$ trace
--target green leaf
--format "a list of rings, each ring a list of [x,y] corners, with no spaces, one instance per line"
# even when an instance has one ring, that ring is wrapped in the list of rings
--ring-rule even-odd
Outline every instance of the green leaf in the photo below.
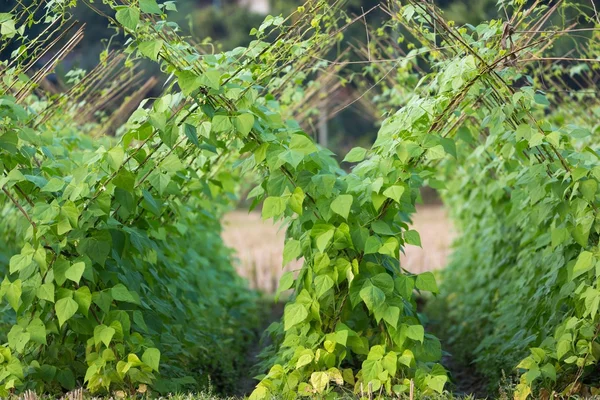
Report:
[[[533,98],[536,103],[545,106],[549,106],[550,104],[550,103],[545,95],[541,93],[536,93]]]
[[[376,379],[378,379],[379,375],[383,372],[383,369],[381,361],[372,360],[366,359],[368,360],[363,361],[362,366],[363,380],[367,383]]]
[[[106,238],[102,236],[94,237],[83,239],[80,242],[78,249],[78,251],[80,254],[88,256],[93,261],[103,266],[109,253],[111,248],[110,237]]]
[[[108,290],[98,292],[94,292],[92,296],[92,300],[100,309],[106,313],[108,313],[110,309],[111,305],[113,299],[109,292],[110,292],[110,289]]]
[[[588,175],[589,170],[586,168],[582,167],[578,167],[573,170],[572,171],[572,178],[574,182],[579,180],[584,177]]]
[[[140,12],[136,8],[124,6],[118,9],[116,13],[116,20],[123,26],[131,31],[135,31],[140,19]]]
[[[277,218],[281,216],[285,212],[286,206],[286,200],[281,197],[267,197],[263,203],[262,214],[262,218],[265,220],[271,218]]]
[[[369,351],[367,359],[379,361],[380,360],[384,357],[385,353],[385,348],[381,345],[373,345]]]
[[[159,368],[160,358],[161,354],[159,350],[155,348],[147,348],[144,352],[142,356],[142,361],[153,370],[157,372],[158,372]]]
[[[275,297],[277,301],[281,292],[288,290],[291,288],[294,282],[294,276],[292,272],[288,271],[281,276]]]
[[[540,132],[534,132],[529,140],[529,146],[530,148],[541,145],[543,143],[544,135]]]
[[[42,320],[38,318],[34,318],[29,324],[27,328],[27,332],[29,332],[30,336],[30,340],[36,343],[45,345],[47,344],[46,335],[46,328]]]
[[[379,210],[386,200],[387,199],[385,196],[372,192],[371,195],[371,201],[376,211],[380,211]]]
[[[165,145],[166,144],[169,148],[174,148],[178,141],[180,132],[179,126],[175,124],[171,125],[167,125],[164,129],[159,129],[159,136]]]
[[[334,286],[334,282],[332,278],[327,275],[320,275],[315,278],[315,293],[317,297],[317,298],[321,298],[326,292]]]
[[[397,369],[397,356],[395,352],[391,351],[381,360],[381,363],[384,369],[387,370],[390,375],[390,376],[394,377],[396,375]]]
[[[367,152],[367,150],[363,148],[359,147],[354,147],[356,148],[351,149],[343,160],[343,162],[348,162],[352,163],[356,162],[360,162],[364,160],[366,156]]]
[[[335,233],[335,228],[330,228],[332,229],[328,230],[321,234],[316,238],[316,242],[317,248],[320,252],[324,253],[331,242],[331,241]]]
[[[57,204],[56,205],[54,201],[52,204],[47,204],[37,203],[34,208],[33,211],[34,218],[39,222],[47,223],[52,221],[59,215],[60,209]]]
[[[569,237],[569,233],[567,229],[565,228],[554,228],[551,233],[552,247],[555,248],[566,241]]]
[[[73,297],[75,301],[78,305],[78,311],[87,317],[89,308],[92,302],[92,295],[90,289],[86,286],[82,286],[73,293]]]
[[[580,183],[579,188],[580,191],[585,199],[591,202],[595,200],[596,195],[598,188],[598,183],[596,180],[592,179],[588,179]]]
[[[17,32],[16,26],[15,25],[15,21],[11,19],[7,19],[9,20],[3,21],[0,25],[0,34],[9,38],[11,38],[15,36]]]
[[[394,288],[394,281],[390,274],[384,272],[376,275],[370,278],[370,282],[377,287],[384,291],[385,295],[392,295]]]
[[[284,312],[284,327],[285,331],[289,330],[294,326],[304,321],[308,316],[308,312],[304,305],[297,303],[293,303],[286,306]]]
[[[290,197],[289,200],[288,204],[289,204],[291,210],[299,215],[303,215],[303,204],[305,197],[305,195],[302,189],[299,186],[294,189],[294,191]]]
[[[331,210],[335,213],[341,216],[347,221],[349,214],[353,201],[353,195],[340,195],[333,200],[330,206]]]
[[[414,360],[414,355],[412,351],[408,349],[406,349],[402,354],[402,356],[398,357],[398,361],[402,364],[408,367],[410,367]]]
[[[560,340],[557,344],[556,349],[557,353],[557,357],[559,361],[568,353],[571,351],[571,342],[568,340]]]
[[[284,245],[283,256],[283,266],[298,258],[302,253],[301,243],[297,240],[293,239],[289,239]]]
[[[417,276],[415,284],[416,288],[420,290],[427,291],[434,293],[438,293],[439,292],[437,284],[433,273],[429,272],[425,272],[418,275]]]
[[[111,341],[115,333],[116,332],[114,328],[107,326],[103,324],[95,327],[94,330],[94,341],[96,345],[103,343],[107,347],[109,347]]]
[[[201,86],[201,81],[199,77],[195,74],[190,71],[181,71],[178,75],[178,83],[181,90],[184,95],[188,96]]]
[[[548,363],[543,366],[542,366],[540,370],[541,370],[543,376],[550,379],[555,382],[557,376],[555,367],[552,364]]]
[[[362,289],[361,289],[359,294],[361,298],[365,303],[370,311],[373,311],[384,303],[385,299],[385,295],[383,291],[368,281]]]
[[[123,149],[119,146],[118,146],[111,149],[107,152],[107,161],[113,171],[117,171],[122,164],[124,160],[125,154]]]
[[[299,357],[295,368],[299,369],[311,363],[313,359],[313,357],[312,352],[307,351],[307,352],[303,354]]]
[[[292,136],[290,143],[290,150],[294,150],[306,155],[310,154],[317,151],[317,147],[313,141],[313,140],[303,134],[299,133]]]
[[[65,273],[65,277],[70,280],[76,283],[79,283],[83,274],[85,270],[85,263],[83,262],[78,262],[70,266]]]
[[[296,169],[304,159],[304,155],[300,152],[291,150],[287,150],[279,154],[278,158],[284,161],[289,164],[295,169]]]
[[[572,237],[576,240],[575,241],[583,247],[587,247],[589,238],[590,230],[590,226],[587,224],[578,224],[571,232]]]
[[[331,266],[331,261],[329,257],[326,253],[320,253],[315,256],[314,260],[313,271],[318,274],[320,274],[325,270],[329,270],[330,264]],[[330,271],[326,271],[324,272],[328,272]]]
[[[57,381],[59,382],[62,387],[68,390],[70,390],[74,389],[75,385],[75,379],[72,371],[67,369],[62,369],[64,370],[59,370],[56,376]]]
[[[48,283],[42,284],[37,290],[36,294],[39,299],[49,301],[53,303],[54,301],[54,295],[55,291],[54,284],[50,282]]]
[[[58,235],[63,235],[72,230],[72,227],[69,222],[68,219],[63,216],[61,216],[59,220],[59,222],[57,226],[57,231]]]
[[[424,339],[424,330],[423,326],[419,325],[411,325],[406,328],[406,333],[407,337],[413,340],[423,343]]]
[[[404,186],[399,185],[395,185],[386,189],[382,194],[388,198],[392,199],[398,203],[399,203],[402,196],[405,190]]]
[[[27,254],[18,254],[11,257],[9,264],[9,273],[12,274],[20,271],[26,268],[32,263],[33,259],[33,253],[29,253]]]
[[[570,136],[577,139],[581,139],[587,137],[591,135],[591,133],[588,129],[577,127],[579,128],[576,128],[570,132]]]
[[[380,239],[376,236],[371,236],[366,240],[365,247],[365,251],[364,249],[365,254],[374,254],[378,252],[381,247],[382,243]]]
[[[404,233],[404,237],[407,244],[409,244],[421,247],[421,241],[419,233],[415,230],[409,230]]]
[[[378,253],[396,258],[398,258],[399,254],[398,253],[399,244],[397,239],[393,237],[388,237],[382,245],[378,250]]]
[[[150,59],[154,61],[158,61],[158,56],[164,44],[164,40],[157,39],[156,40],[146,41],[139,44],[138,48],[141,54]]]
[[[111,295],[114,300],[119,301],[137,304],[139,304],[139,302],[123,284],[118,284],[111,288]]]
[[[129,171],[125,169],[121,169],[115,177],[113,181],[116,187],[122,189],[126,191],[130,191],[133,187],[135,183],[135,178],[133,174]]]
[[[25,330],[25,329],[18,325],[14,325],[11,329],[7,336],[9,346],[14,349],[19,353],[23,353],[25,346],[30,340],[30,333]]]
[[[217,133],[229,131],[233,128],[233,126],[229,117],[225,115],[215,115],[212,120],[212,131],[213,131]]]
[[[371,229],[372,229],[374,233],[385,236],[395,236],[394,232],[386,222],[379,220],[378,221],[374,221],[371,225]]]
[[[48,182],[43,176],[33,175],[24,175],[27,180],[33,183],[39,188],[43,188]]]
[[[200,80],[201,84],[207,87],[215,90],[219,90],[220,88],[221,73],[215,69],[208,69],[200,76]]]
[[[19,304],[21,298],[22,292],[22,286],[21,288],[22,283],[20,279],[18,279],[8,285],[6,292],[6,297],[8,302],[12,308],[16,311],[18,310]]]
[[[346,330],[337,330],[335,334],[335,339],[336,343],[340,344],[345,347],[347,345],[348,333],[350,331]]]
[[[447,376],[443,375],[436,375],[434,376],[429,376],[427,380],[427,386],[438,393],[441,394],[443,393],[444,387],[448,379]]]
[[[161,216],[161,210],[159,205],[150,192],[144,189],[142,192],[143,198],[142,206],[157,216]],[[160,192],[164,191],[166,188],[166,183],[165,186],[160,186],[156,189]],[[159,173],[160,176],[164,176],[164,174]],[[153,184],[153,186],[157,186]]]
[[[312,372],[310,380],[313,387],[317,393],[323,393],[327,386],[329,382],[329,377],[327,373],[325,372],[320,371],[318,372]]]
[[[593,254],[588,251],[582,251],[579,255],[575,264],[573,268],[573,274],[571,278],[572,280],[579,276],[583,274],[591,269],[593,265]]]
[[[48,182],[41,190],[43,192],[56,192],[60,191],[64,188],[65,184],[65,182],[61,179],[56,177],[52,177]]]
[[[55,303],[55,309],[59,324],[60,328],[68,320],[75,315],[78,308],[78,304],[70,297],[66,297],[59,300]]]
[[[518,141],[524,139],[528,141],[531,137],[534,132],[531,126],[527,124],[523,123],[518,126],[516,131],[515,132],[516,137]]]
[[[390,306],[384,311],[383,315],[383,319],[390,325],[395,328],[397,328],[397,324],[399,320],[400,313],[400,309],[398,307],[394,306]]]
[[[265,400],[269,399],[269,391],[266,387],[259,383],[255,389],[253,391],[249,397],[249,400]]]
[[[139,4],[142,12],[152,14],[161,14],[162,12],[157,3],[155,0],[140,0]]]
[[[200,143],[198,139],[197,130],[195,126],[185,123],[184,126],[184,132],[186,136],[195,146],[200,147]]]
[[[437,145],[427,150],[425,155],[428,160],[435,160],[440,159],[444,157],[446,153],[444,147],[441,145]]]
[[[414,278],[401,274],[396,277],[394,281],[396,291],[406,300],[411,299],[415,283]]]
[[[243,136],[247,136],[251,131],[253,127],[255,119],[254,115],[247,113],[241,114],[233,118],[233,123],[236,130]]]

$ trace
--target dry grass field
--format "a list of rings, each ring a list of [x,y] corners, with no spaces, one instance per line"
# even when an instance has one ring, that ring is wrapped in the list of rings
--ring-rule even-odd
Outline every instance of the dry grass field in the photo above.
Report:
[[[243,211],[234,211],[227,215],[224,222],[224,232],[223,236],[226,244],[236,250],[237,266],[240,275],[248,279],[251,286],[267,293],[275,292],[280,277],[286,271],[301,268],[300,262],[288,265],[285,269],[281,268],[284,239],[284,230],[268,221],[262,221],[260,213],[256,212],[247,213]],[[401,264],[410,271],[416,273],[443,268],[446,263],[454,233],[444,208],[438,205],[428,205],[419,207],[415,216],[413,227],[421,234],[422,248],[410,245],[405,249],[406,254],[401,256]]]

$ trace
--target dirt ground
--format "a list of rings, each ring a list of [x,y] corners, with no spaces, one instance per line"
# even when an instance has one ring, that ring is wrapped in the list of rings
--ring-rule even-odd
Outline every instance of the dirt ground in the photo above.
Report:
[[[286,271],[301,268],[300,262],[290,264],[285,269],[281,269],[284,238],[284,230],[269,222],[262,221],[260,213],[256,212],[247,213],[243,211],[234,211],[226,216],[224,223],[224,231],[223,236],[226,244],[236,250],[238,260],[236,265],[240,275],[248,279],[251,286],[267,293],[275,293],[280,276]],[[422,248],[409,245],[405,250],[407,254],[401,255],[401,265],[410,271],[416,273],[443,268],[450,252],[450,247],[455,234],[444,207],[440,205],[428,205],[419,207],[414,219],[413,228],[420,232]]]

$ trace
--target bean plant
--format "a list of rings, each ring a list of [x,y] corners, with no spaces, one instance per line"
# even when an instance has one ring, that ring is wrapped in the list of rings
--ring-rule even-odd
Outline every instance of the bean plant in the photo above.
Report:
[[[478,344],[475,353],[482,368],[515,368],[522,373],[517,390],[518,399],[555,389],[569,395],[583,391],[582,377],[598,363],[598,297],[596,288],[598,159],[591,137],[595,128],[585,116],[565,122],[561,101],[537,90],[543,71],[528,69],[526,59],[541,60],[561,32],[540,29],[560,5],[527,7],[522,1],[499,1],[513,19],[457,28],[428,3],[412,1],[382,5],[391,22],[375,30],[370,46],[395,57],[388,68],[367,68],[380,92],[372,100],[385,116],[372,148],[353,148],[339,165],[333,153],[319,146],[300,127],[293,110],[321,67],[319,61],[335,48],[353,18],[343,13],[343,1],[310,0],[288,17],[269,17],[251,33],[251,45],[216,54],[187,37],[165,15],[177,9],[174,2],[103,0],[110,12],[83,1],[125,35],[124,67],[143,59],[156,62],[166,77],[161,96],[140,103],[114,138],[96,137],[105,120],[77,118],[92,102],[85,94],[99,84],[114,55],[104,53],[96,70],[75,77],[72,89],[55,95],[43,90],[46,76],[77,41],[77,33],[35,74],[31,67],[72,30],[69,11],[77,2],[50,1],[0,14],[2,48],[17,42],[16,50],[2,64],[0,154],[3,226],[0,262],[6,269],[0,292],[4,307],[5,345],[0,348],[0,395],[27,389],[56,393],[84,384],[92,392],[152,390],[167,392],[206,383],[208,377],[221,376],[225,385],[251,333],[257,298],[233,272],[230,253],[220,240],[220,217],[236,197],[241,176],[252,176],[257,183],[248,197],[262,207],[262,218],[285,223],[284,265],[302,257],[302,268],[282,275],[279,291],[294,289],[281,321],[268,328],[273,344],[263,353],[263,373],[250,398],[317,396],[353,393],[424,394],[442,393],[448,381],[440,341],[428,332],[414,295],[440,292],[433,273],[411,274],[409,265],[399,265],[399,254],[409,245],[421,246],[420,234],[409,226],[424,185],[441,188],[462,233],[444,284],[451,318],[457,320],[456,335]],[[45,27],[42,35],[28,35],[32,24]],[[587,101],[585,96],[566,103],[571,106]]]

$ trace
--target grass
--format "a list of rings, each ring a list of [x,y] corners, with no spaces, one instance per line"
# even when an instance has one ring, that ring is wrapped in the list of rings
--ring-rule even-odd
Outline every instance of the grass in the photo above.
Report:
[[[211,394],[203,393],[197,394],[188,394],[174,395],[164,399],[175,400],[240,400],[243,398],[229,397],[219,397]],[[481,400],[470,396],[462,397],[458,397],[450,393],[443,393],[445,394],[430,396],[414,396],[414,400]],[[365,396],[361,398],[360,396],[341,395],[333,398],[343,400],[379,400],[377,399],[386,400],[390,399],[410,400],[409,396],[399,397],[391,397],[374,395],[371,397]],[[280,400],[276,396],[273,400]]]
[[[366,395],[362,397],[348,392],[342,393],[330,393],[329,395],[321,397],[314,397],[319,399],[362,400],[512,400],[514,385],[506,382],[499,390],[497,396],[485,397],[476,397],[472,395],[464,395],[456,394],[447,391],[441,394],[427,395],[423,396],[417,395],[411,398],[409,395],[397,396],[379,396],[375,394],[368,396]],[[122,392],[116,392],[110,396],[92,396],[83,390],[79,389],[64,396],[60,400],[132,400],[149,399],[172,400],[242,400],[246,397],[234,396],[224,396],[216,394],[209,388],[209,390],[196,393],[182,393],[170,394],[166,396],[159,396],[149,393],[137,394],[133,397]],[[32,391],[18,396],[10,396],[7,400],[58,400],[58,397],[41,396],[37,396]],[[573,396],[569,400],[577,400],[585,398],[591,400],[600,400],[600,396],[585,397]],[[285,400],[282,398],[273,396],[272,400]],[[563,397],[551,397],[554,399],[563,399]]]
[[[134,396],[124,395],[120,393],[116,393],[111,396],[92,396],[85,392],[73,394],[69,393],[60,400],[122,400],[145,399],[176,400],[241,400],[245,397],[222,396],[209,392],[192,393],[182,394],[173,394],[166,396],[152,396],[147,394]],[[327,399],[356,400],[389,400],[394,399],[403,400],[484,400],[469,396],[457,396],[449,392],[444,394],[429,396],[419,396],[415,395],[413,399],[408,396],[392,397],[375,395],[362,397],[348,394],[338,395],[334,393],[323,397]],[[39,396],[30,393],[24,395],[9,397],[9,400],[55,400],[55,397]],[[273,400],[279,400],[279,397],[274,397]]]

